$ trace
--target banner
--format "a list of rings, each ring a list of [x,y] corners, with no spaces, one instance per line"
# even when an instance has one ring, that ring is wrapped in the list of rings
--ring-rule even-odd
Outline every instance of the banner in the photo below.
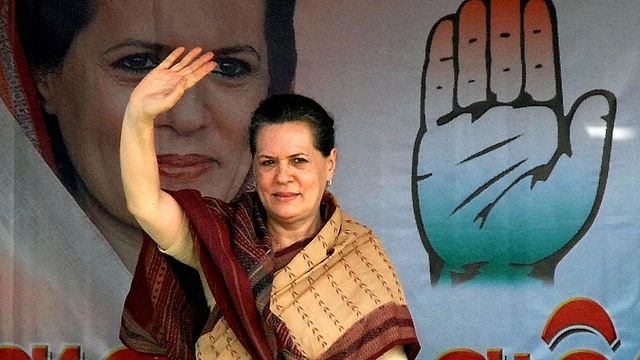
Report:
[[[165,188],[191,187],[228,201],[251,181],[245,131],[251,111],[268,95],[291,90],[315,98],[336,118],[339,163],[331,188],[345,211],[380,236],[402,282],[422,347],[418,359],[466,360],[533,359],[640,359],[640,208],[638,103],[640,58],[640,5],[637,1],[497,0],[439,1],[298,1],[294,10],[291,2],[192,0],[177,2],[157,0],[66,3],[2,0],[0,29],[2,49],[0,172],[0,359],[126,359],[145,358],[124,348],[118,338],[123,303],[129,289],[142,235],[125,208],[119,176],[118,153],[119,127],[129,94],[145,73],[176,46],[201,46],[224,55],[219,66],[196,91],[158,122],[157,139],[158,154],[199,152],[216,159],[216,169],[186,177],[172,176],[169,166],[160,169]]]

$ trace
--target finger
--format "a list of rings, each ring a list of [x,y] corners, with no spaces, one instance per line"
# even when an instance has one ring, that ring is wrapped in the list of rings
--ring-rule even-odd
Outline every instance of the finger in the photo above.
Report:
[[[192,71],[187,78],[187,81],[185,85],[185,89],[191,88],[203,78],[214,70],[217,65],[218,64],[212,61],[208,61],[199,66]]]
[[[190,88],[193,86],[214,69],[217,63],[210,61],[213,57],[213,52],[207,52],[199,57],[191,64],[186,68],[181,70],[181,74],[187,79],[186,88]]]
[[[556,82],[556,68],[559,67],[559,60],[556,56],[557,52],[554,49],[554,44],[557,44],[557,25],[551,21],[555,21],[555,17],[551,17],[551,10],[547,5],[544,0],[531,0],[526,6],[524,12],[524,32],[525,66],[526,71],[525,90],[535,101],[545,101],[553,99],[560,90]]]
[[[450,17],[442,19],[432,28],[427,45],[426,66],[424,77],[425,95],[424,109],[428,131],[435,130],[437,120],[443,116],[452,112],[453,108],[453,98],[455,82],[454,63],[454,39],[453,35],[454,23]]]
[[[162,68],[167,69],[171,67],[174,63],[182,54],[185,50],[185,48],[183,47],[178,47],[169,54],[158,66],[158,68]]]
[[[570,161],[575,165],[581,163],[591,166],[591,170],[596,169],[598,164],[602,164],[600,175],[607,175],[603,172],[608,167],[613,139],[624,139],[624,129],[614,129],[617,109],[617,101],[614,94],[606,90],[597,89],[588,92],[580,96],[574,103],[567,116],[570,130],[566,131],[570,137],[567,145],[562,137],[559,146],[565,153],[571,156]]]
[[[521,42],[520,1],[506,0],[492,0],[490,4],[490,45],[491,67],[490,71],[491,75],[491,90],[496,96],[497,101],[503,103],[507,103],[516,99],[519,95],[521,91],[523,78],[522,74],[521,55]]]
[[[457,91],[457,96],[458,104],[464,108],[469,106],[479,101],[485,101],[487,94],[487,59],[486,55],[487,37],[487,14],[485,5],[481,0],[466,2],[459,12],[458,60],[459,68]]]
[[[579,97],[573,104],[568,116],[568,121],[571,129],[566,131],[570,137],[570,144],[566,144],[562,137],[559,143],[559,150],[570,156],[560,156],[550,176],[546,181],[537,183],[536,187],[553,187],[557,194],[568,193],[572,196],[561,196],[564,202],[554,199],[555,207],[563,209],[571,209],[571,214],[564,214],[565,220],[559,228],[567,228],[567,224],[571,225],[571,219],[583,221],[574,228],[582,228],[571,241],[577,241],[589,228],[593,222],[603,199],[610,166],[612,142],[615,138],[614,127],[617,107],[615,95],[605,90],[592,90]]]
[[[194,59],[201,53],[202,49],[203,48],[197,47],[191,50],[176,64],[171,67],[171,69],[179,72],[180,71],[185,68],[189,67],[189,66]]]
[[[195,72],[196,71],[201,67],[209,62],[213,59],[214,55],[213,53],[209,51],[201,55],[194,61],[188,67],[191,72]]]

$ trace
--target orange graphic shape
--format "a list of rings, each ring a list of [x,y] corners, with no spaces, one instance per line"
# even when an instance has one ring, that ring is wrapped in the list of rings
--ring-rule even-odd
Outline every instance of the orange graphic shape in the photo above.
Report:
[[[585,331],[602,335],[614,351],[619,345],[619,340],[617,336],[614,324],[604,308],[600,306],[597,302],[587,298],[573,298],[564,303],[557,308],[550,317],[542,333],[542,338],[552,349],[565,337],[574,332]]]

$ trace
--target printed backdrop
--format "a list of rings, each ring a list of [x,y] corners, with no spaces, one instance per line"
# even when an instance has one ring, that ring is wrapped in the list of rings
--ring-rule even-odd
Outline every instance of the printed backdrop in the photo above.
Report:
[[[298,0],[295,18],[298,55],[295,90],[318,100],[336,117],[338,137],[338,169],[331,188],[346,211],[374,230],[388,250],[404,286],[422,345],[419,359],[621,359],[640,359],[640,131],[638,117],[640,86],[640,1],[518,1],[354,0],[346,2]],[[9,113],[2,109],[0,191],[0,359],[98,359],[132,359],[118,341],[119,318],[131,275],[83,212],[50,171]]]

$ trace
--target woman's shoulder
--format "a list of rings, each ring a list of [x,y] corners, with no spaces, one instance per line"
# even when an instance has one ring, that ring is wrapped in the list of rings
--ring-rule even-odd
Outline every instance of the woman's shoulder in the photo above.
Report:
[[[350,232],[356,231],[359,233],[364,233],[373,235],[373,231],[370,228],[343,211],[341,211],[340,215],[341,219],[341,223],[342,231],[352,231]]]
[[[334,195],[327,190],[323,196],[322,204],[326,209],[328,223],[332,222],[337,227],[337,231],[341,234],[350,235],[374,235],[371,229],[357,220],[340,208],[338,200],[335,195]]]
[[[252,205],[257,203],[260,202],[259,196],[258,195],[256,191],[245,191],[238,194],[231,200],[230,205],[234,207],[239,205],[237,204],[250,204]]]
[[[231,204],[220,199],[204,195],[199,191],[195,189],[182,189],[173,191],[164,190],[177,200],[180,205],[185,211],[190,219],[194,213],[205,214],[217,214],[225,217],[233,212],[233,201]]]

